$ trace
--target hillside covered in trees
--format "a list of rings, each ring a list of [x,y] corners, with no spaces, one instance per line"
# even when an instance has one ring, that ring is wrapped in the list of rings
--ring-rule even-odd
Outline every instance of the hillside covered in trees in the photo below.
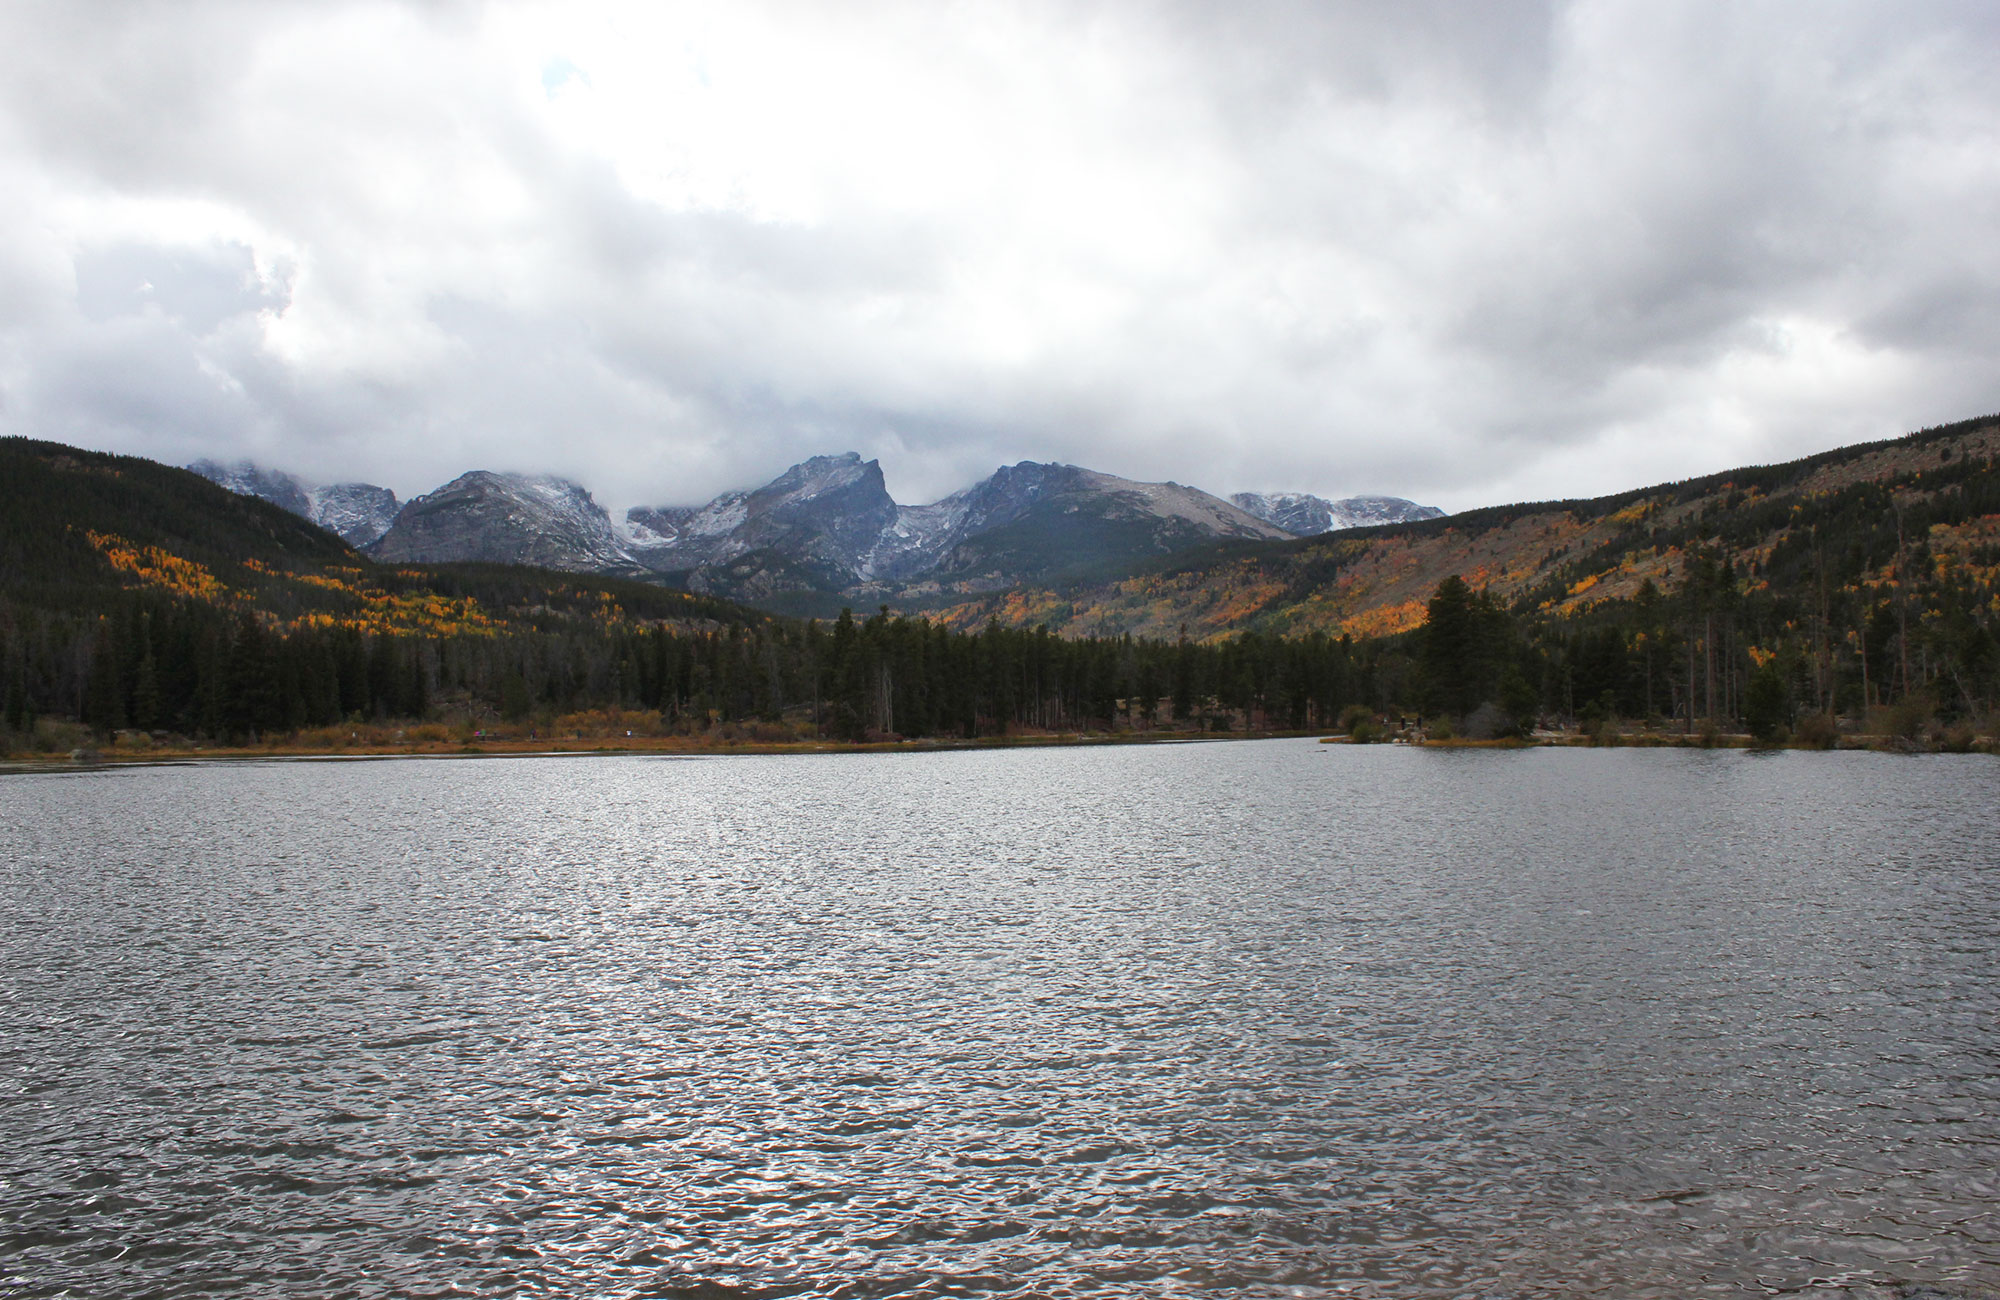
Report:
[[[1513,507],[1175,562],[1085,591],[1025,591],[924,617],[891,612],[801,623],[661,586],[504,566],[382,566],[287,512],[153,462],[13,439],[0,442],[0,744],[46,747],[50,722],[223,741],[396,721],[549,728],[587,711],[654,735],[746,726],[762,739],[984,736],[1019,731],[1324,728],[1353,713],[1430,717],[1432,732],[1501,736],[1552,723],[1646,720],[1657,730],[1830,736],[1840,716],[1915,733],[1933,721],[1990,729],[2000,697],[2000,420],[1989,419],[1808,459],[1593,501]]]
[[[294,514],[150,461],[12,439],[0,441],[0,692],[0,734],[25,749],[41,718],[80,722],[99,734],[159,731],[220,742],[367,721],[417,721],[447,713],[466,719],[544,725],[583,710],[638,713],[655,729],[698,732],[721,723],[758,722],[781,728],[771,736],[978,736],[1018,728],[1073,729],[1179,720],[1207,726],[1228,706],[1302,726],[1327,722],[1360,690],[1354,647],[1325,638],[1206,646],[1052,636],[1047,629],[990,628],[969,634],[885,613],[824,623],[783,619],[661,586],[506,566],[376,564]]]
[[[1752,713],[1851,715],[1904,704],[1948,717],[1980,717],[2000,706],[2000,469],[2000,417],[1985,417],[1888,441],[1591,500],[1502,507],[1276,545],[1239,546],[1164,563],[1119,580],[1065,589],[1024,589],[939,612],[952,625],[1046,625],[1066,635],[1345,636],[1374,647],[1380,701],[1431,709],[1498,698],[1503,677],[1515,681],[1516,713],[1593,714],[1749,723]],[[1433,681],[1451,656],[1414,647],[1445,583],[1454,603],[1471,602],[1480,635],[1465,641],[1471,685],[1442,690]]]

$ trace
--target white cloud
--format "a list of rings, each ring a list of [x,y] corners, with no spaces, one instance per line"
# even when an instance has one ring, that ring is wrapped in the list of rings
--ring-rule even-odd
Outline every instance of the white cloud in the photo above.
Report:
[[[470,466],[565,471],[613,502],[697,499],[827,450],[879,454],[899,497],[932,498],[1015,458],[1057,459],[1208,486],[1393,491],[1450,506],[1594,492],[1887,434],[2000,406],[1999,95],[1988,73],[2000,39],[1984,5],[1845,4],[1798,12],[1757,4],[1087,4],[256,4],[201,0],[173,7],[25,4],[0,16],[0,429],[179,459],[249,455],[320,477],[364,477],[419,492]]]

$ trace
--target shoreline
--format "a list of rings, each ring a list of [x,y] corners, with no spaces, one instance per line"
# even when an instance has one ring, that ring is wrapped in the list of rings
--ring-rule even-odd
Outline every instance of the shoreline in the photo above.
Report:
[[[0,756],[0,774],[134,766],[267,761],[361,761],[400,758],[505,758],[627,755],[673,757],[897,753],[1195,743],[1331,737],[1323,730],[1240,731],[1160,731],[1137,733],[1059,733],[963,738],[934,737],[861,742],[826,740],[771,741],[755,740],[712,740],[682,736],[659,737],[479,738],[466,741],[426,739],[324,746],[278,743],[252,746],[187,746],[167,745]]]
[[[1962,748],[1871,733],[1843,735],[1830,744],[1820,744],[1794,739],[1764,742],[1746,733],[1721,733],[1711,737],[1673,733],[1638,733],[1607,738],[1585,734],[1544,734],[1530,738],[1474,739],[1452,737],[1408,739],[1381,742],[1440,749],[1493,749],[1516,750],[1546,748],[1650,749],[1654,748],[1821,752],[1871,752],[1905,754],[2000,754],[2000,739],[1976,738]],[[1321,743],[1354,743],[1343,736],[1322,738]]]
[[[931,737],[878,741],[715,739],[693,736],[598,737],[363,740],[333,746],[281,742],[238,746],[159,745],[0,755],[0,775],[142,766],[269,761],[291,762],[479,758],[577,757],[623,755],[674,757],[904,753],[1313,739],[1324,745],[1385,745],[1432,749],[1523,750],[1546,748],[1649,748],[1829,752],[2000,754],[2000,740],[1981,737],[1963,749],[1875,734],[1841,735],[1831,746],[1791,740],[1763,744],[1747,734],[1641,733],[1611,737],[1581,733],[1541,733],[1527,738],[1391,737],[1359,742],[1343,731],[1304,730],[1036,733],[972,738]]]

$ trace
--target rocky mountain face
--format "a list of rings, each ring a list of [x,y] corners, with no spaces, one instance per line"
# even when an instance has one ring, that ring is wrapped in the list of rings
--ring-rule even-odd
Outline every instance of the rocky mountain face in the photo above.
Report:
[[[1074,466],[1024,461],[1002,469],[972,488],[929,508],[943,514],[943,526],[930,544],[938,557],[921,576],[947,590],[990,589],[1067,572],[1116,567],[1223,538],[1273,540],[1287,536],[1281,529],[1207,493],[1175,483],[1142,483]]]
[[[312,503],[308,490],[298,477],[280,471],[265,469],[247,460],[228,464],[202,458],[184,467],[231,491],[263,499],[308,519],[312,519]]]
[[[581,486],[557,477],[473,471],[405,505],[387,532],[369,549],[376,559],[393,562],[480,562],[529,565],[543,568],[631,576],[645,570],[613,528],[608,515]]]
[[[704,506],[636,508],[627,514],[627,533],[636,559],[658,572],[676,575],[694,589],[755,601],[786,592],[816,591],[874,598],[917,588],[934,590],[982,588],[1074,569],[1098,567],[1167,552],[1222,537],[1275,539],[1285,532],[1214,496],[1181,485],[1140,483],[1072,466],[1024,461],[935,503],[903,507],[889,497],[877,462],[849,454],[811,459],[755,491],[727,493]]]
[[[379,540],[391,527],[401,508],[401,504],[391,489],[364,483],[340,483],[310,489],[313,511],[310,517],[321,526],[337,534],[357,548],[367,547]]]
[[[362,483],[312,487],[281,471],[203,461],[190,468],[235,491],[262,497],[328,528],[385,562],[503,562],[610,575],[652,575],[696,592],[808,612],[894,600],[925,602],[1073,575],[1109,572],[1217,540],[1275,541],[1332,528],[1434,517],[1441,512],[1392,497],[1357,497],[1335,502],[1299,494],[1241,495],[1232,502],[1177,483],[1143,483],[1071,465],[1021,461],[935,503],[900,506],[889,494],[878,462],[851,453],[807,459],[761,487],[725,493],[704,505],[636,507],[615,523],[583,487],[564,479],[475,471],[400,507],[392,491]]]
[[[728,572],[724,585],[778,590],[812,588],[839,589],[862,579],[869,570],[868,556],[898,521],[899,508],[887,492],[878,462],[850,454],[808,459],[757,490],[729,492],[700,507],[638,507],[627,512],[626,532],[634,556],[656,573],[687,575],[699,590],[715,574]]]
[[[248,460],[227,464],[205,459],[187,465],[188,469],[233,492],[266,500],[326,528],[357,548],[372,544],[387,531],[399,510],[399,502],[391,489],[355,482],[311,487],[295,475],[261,467]]]
[[[1296,536],[1312,536],[1335,530],[1384,524],[1412,522],[1444,516],[1442,510],[1395,497],[1368,495],[1332,500],[1305,493],[1264,494],[1244,492],[1232,495],[1230,501],[1248,513],[1276,525]]]

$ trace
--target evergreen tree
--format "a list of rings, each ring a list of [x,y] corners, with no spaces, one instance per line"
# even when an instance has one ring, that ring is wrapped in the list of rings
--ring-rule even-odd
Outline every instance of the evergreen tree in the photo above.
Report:
[[[89,665],[82,712],[84,722],[100,733],[108,734],[124,728],[127,720],[124,692],[118,669],[118,647],[112,620],[100,618],[89,654]]]
[[[1750,678],[1745,695],[1745,721],[1753,737],[1762,743],[1775,740],[1791,720],[1790,690],[1785,676],[1774,657],[1757,668]]]
[[[157,662],[152,650],[146,625],[142,623],[142,652],[135,670],[132,694],[131,723],[141,731],[149,731],[160,725],[161,703]]]
[[[1441,581],[1428,605],[1426,622],[1421,631],[1419,667],[1422,685],[1422,703],[1428,711],[1462,719],[1482,703],[1496,699],[1512,638],[1511,620],[1484,591],[1475,592],[1455,574]]]

